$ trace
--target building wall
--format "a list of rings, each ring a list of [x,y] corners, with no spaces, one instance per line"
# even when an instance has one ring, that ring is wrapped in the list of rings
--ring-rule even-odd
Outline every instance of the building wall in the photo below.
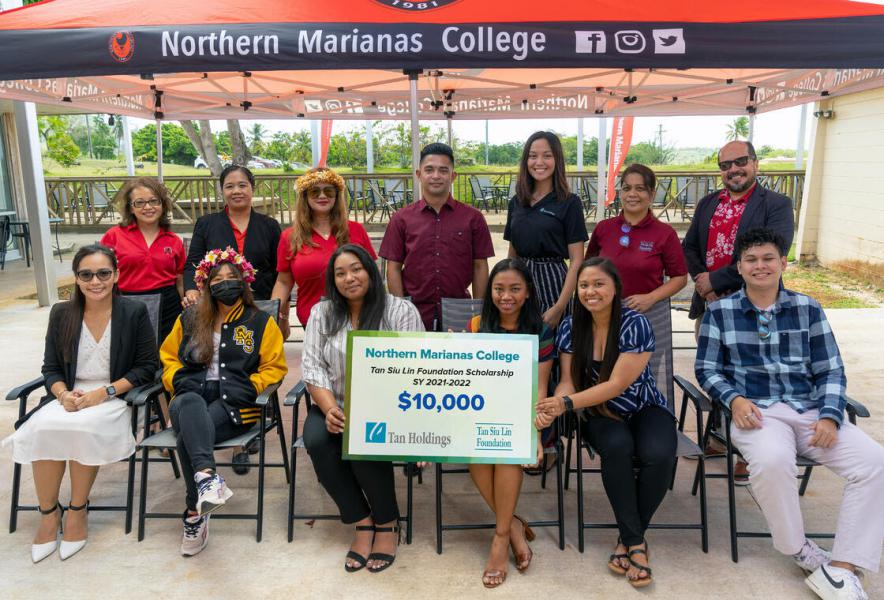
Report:
[[[816,132],[811,146],[805,190],[800,220],[797,251],[803,260],[817,260],[824,265],[844,260],[855,260],[884,265],[884,88],[836,98],[820,104],[814,110],[834,110],[832,119],[816,118]]]

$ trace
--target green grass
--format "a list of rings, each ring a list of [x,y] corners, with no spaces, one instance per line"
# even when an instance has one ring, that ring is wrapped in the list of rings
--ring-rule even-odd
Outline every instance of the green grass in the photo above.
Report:
[[[876,308],[884,304],[884,290],[876,289],[870,289],[859,281],[845,274],[818,266],[804,266],[790,265],[783,276],[784,284],[787,288],[812,297],[818,301],[824,308]]]

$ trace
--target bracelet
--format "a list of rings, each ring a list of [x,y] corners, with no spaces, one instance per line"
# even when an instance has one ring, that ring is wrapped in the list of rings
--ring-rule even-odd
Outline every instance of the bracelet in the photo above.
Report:
[[[569,396],[565,395],[562,398],[564,405],[565,412],[569,412],[569,413],[574,411],[574,407],[573,400]]]

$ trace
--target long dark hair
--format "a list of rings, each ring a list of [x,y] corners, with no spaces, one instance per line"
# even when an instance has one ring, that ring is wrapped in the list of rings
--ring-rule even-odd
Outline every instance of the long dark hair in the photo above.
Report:
[[[609,327],[605,345],[605,350],[597,380],[592,377],[592,368],[594,337],[594,324],[591,312],[579,301],[579,292],[575,290],[572,321],[572,342],[573,356],[571,366],[571,376],[577,390],[584,390],[592,386],[609,380],[615,364],[619,356],[619,344],[622,304],[622,284],[620,276],[615,266],[610,260],[600,257],[593,257],[583,262],[578,271],[577,278],[588,267],[598,267],[613,280],[616,292],[610,307],[611,313]],[[603,404],[597,408],[603,413],[610,410]]]
[[[530,206],[535,185],[535,181],[528,171],[527,163],[531,146],[536,140],[543,139],[547,141],[552,151],[555,164],[553,178],[553,189],[558,201],[565,201],[570,194],[570,189],[565,172],[565,162],[561,142],[556,134],[548,131],[537,131],[530,136],[524,145],[519,164],[519,170],[516,191],[516,195],[523,206]]]
[[[535,335],[539,335],[544,327],[532,276],[525,262],[518,258],[507,258],[497,263],[490,274],[481,313],[479,332],[500,333],[500,312],[494,304],[492,297],[492,286],[495,278],[500,274],[506,271],[516,271],[525,282],[528,296],[519,313],[516,332]]]
[[[63,356],[66,361],[71,361],[74,353],[74,349],[78,343],[78,337],[84,315],[86,299],[79,285],[75,282],[72,294],[62,318],[60,326],[60,344],[62,348]],[[112,249],[97,243],[81,247],[74,256],[72,264],[72,269],[75,275],[79,270],[80,263],[85,257],[95,254],[102,254],[110,260],[113,270],[117,271],[118,265],[116,257]],[[112,291],[113,296],[119,295],[118,285],[114,284]]]
[[[329,330],[323,335],[333,335],[339,332],[345,325],[349,317],[349,302],[340,292],[335,283],[334,265],[337,259],[341,254],[348,253],[356,256],[369,276],[369,287],[361,308],[358,323],[358,330],[376,330],[380,329],[386,305],[386,294],[380,273],[374,261],[365,249],[360,246],[352,244],[347,244],[337,248],[330,257],[326,271],[326,299],[331,302],[331,309],[329,319]]]
[[[191,354],[198,362],[208,365],[214,356],[214,324],[219,311],[219,302],[212,297],[209,289],[212,279],[225,267],[231,270],[239,281],[243,283],[242,302],[244,307],[250,307],[257,310],[250,287],[247,283],[243,282],[241,271],[235,265],[228,263],[220,263],[212,268],[209,272],[199,300],[192,314],[182,315],[182,318],[190,318],[193,326],[189,347]]]

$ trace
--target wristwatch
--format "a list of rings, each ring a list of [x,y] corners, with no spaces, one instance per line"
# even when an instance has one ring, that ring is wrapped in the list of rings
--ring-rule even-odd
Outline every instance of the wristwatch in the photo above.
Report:
[[[105,387],[105,391],[106,393],[109,398],[115,397],[117,392],[116,391],[115,387],[113,385],[109,385]]]
[[[573,400],[569,396],[566,395],[562,396],[565,412],[574,412],[574,407]]]

